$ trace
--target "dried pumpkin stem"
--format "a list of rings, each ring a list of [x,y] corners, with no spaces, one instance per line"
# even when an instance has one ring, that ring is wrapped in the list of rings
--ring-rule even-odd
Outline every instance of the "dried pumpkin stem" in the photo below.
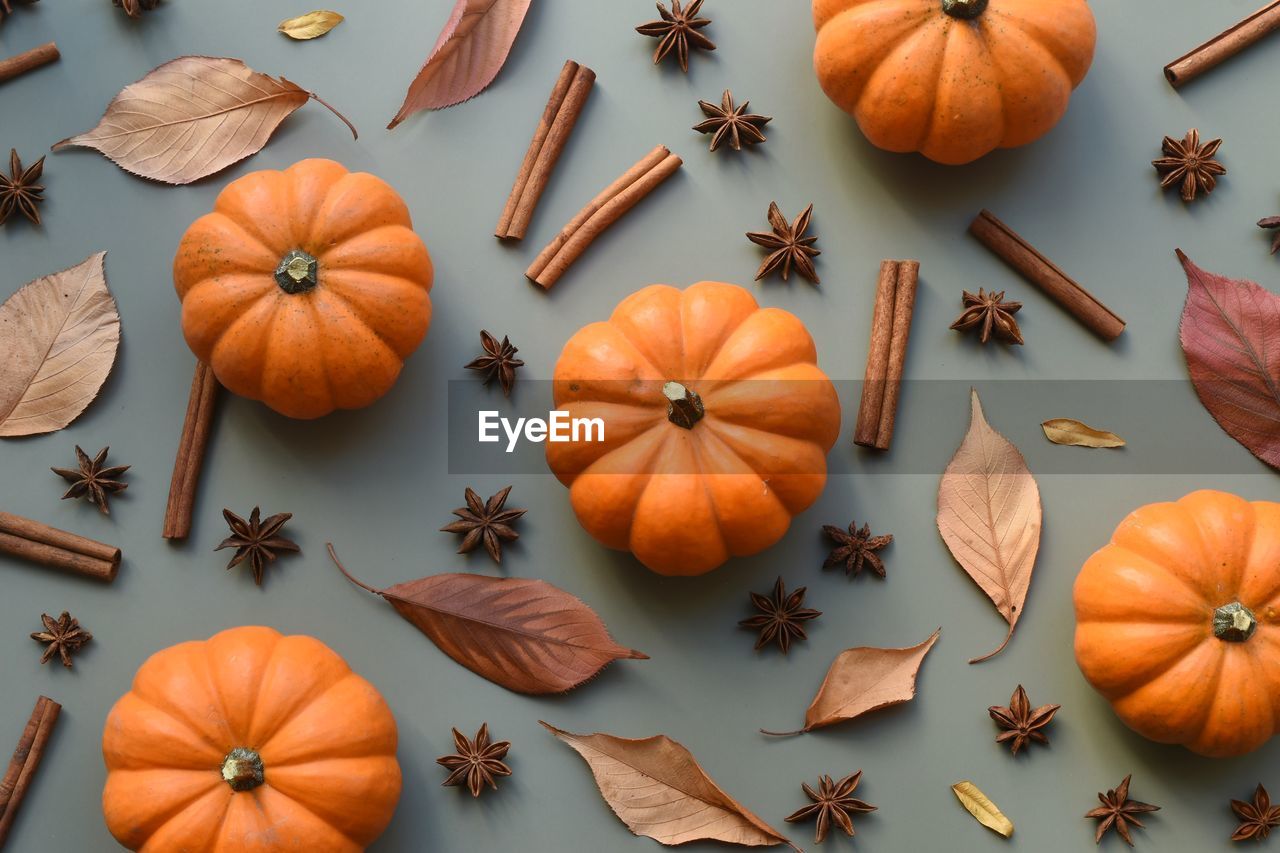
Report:
[[[942,0],[942,10],[949,16],[960,19],[974,19],[983,13],[987,8],[988,0]]]
[[[285,293],[296,294],[311,290],[318,284],[318,262],[313,256],[304,251],[295,249],[285,254],[281,260],[274,274],[275,281]]]
[[[686,429],[692,429],[705,415],[705,408],[700,396],[680,383],[673,381],[667,381],[661,391],[668,401],[668,418],[674,425]]]
[[[1257,626],[1257,619],[1251,609],[1237,601],[1222,606],[1215,609],[1213,617],[1213,629],[1215,637],[1226,642],[1243,642],[1249,639],[1255,631]]]
[[[222,777],[235,792],[249,791],[264,783],[264,767],[260,756],[255,750],[244,747],[236,747],[229,752],[225,758],[221,770]]]

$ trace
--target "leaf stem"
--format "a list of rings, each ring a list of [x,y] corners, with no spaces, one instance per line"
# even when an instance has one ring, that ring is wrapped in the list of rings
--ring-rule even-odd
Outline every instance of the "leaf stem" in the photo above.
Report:
[[[328,109],[344,123],[345,123],[352,133],[354,139],[358,139],[358,131],[351,121],[347,119],[344,115],[314,92],[306,92],[310,98],[315,100]]]
[[[983,662],[992,658],[1004,650],[1011,639],[1015,624],[1011,623],[1008,631],[1002,643],[993,651],[985,655],[968,660],[969,665]]]
[[[807,733],[811,730],[807,727],[802,729],[786,732],[780,732],[762,729],[758,729],[760,733],[772,737],[785,737],[796,736],[802,734]]]
[[[330,557],[342,574],[353,584],[367,591],[376,595],[383,596],[382,592],[357,579],[348,572],[338,558],[332,543],[326,543],[326,547]]]

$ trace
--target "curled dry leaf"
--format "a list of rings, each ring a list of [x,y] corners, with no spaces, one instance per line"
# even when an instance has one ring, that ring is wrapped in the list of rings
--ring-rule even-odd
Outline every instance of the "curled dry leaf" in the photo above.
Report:
[[[942,538],[957,562],[991,599],[1008,624],[1007,634],[1000,646],[985,656],[970,660],[970,664],[986,660],[1005,649],[1023,609],[1039,546],[1042,510],[1038,487],[1019,450],[986,422],[977,392],[971,390],[971,421],[967,434],[943,474],[939,488],[937,524]]]
[[[1268,465],[1280,468],[1280,298],[1251,281],[1230,279],[1202,270],[1178,249],[1177,254],[1187,275],[1188,293],[1180,324],[1180,340],[1194,387],[1202,403],[1224,431]]]
[[[1014,831],[1014,825],[986,795],[973,783],[967,780],[953,784],[951,787],[955,795],[963,806],[979,823],[1006,838],[1010,838]]]
[[[344,20],[344,16],[336,12],[325,10],[317,10],[281,22],[278,26],[279,32],[295,40],[309,40],[325,35]]]
[[[112,369],[120,337],[120,321],[114,300],[107,287],[104,265],[105,252],[97,253],[75,267],[28,282],[0,306],[0,413],[0,436],[13,437],[58,431],[76,419],[93,400]]]
[[[723,791],[684,746],[662,734],[637,740],[601,733],[578,735],[539,721],[547,730],[574,749],[586,761],[607,804],[635,835],[648,837],[666,845],[678,845],[699,840],[713,840],[745,846],[795,845]]]
[[[131,174],[179,186],[209,176],[260,151],[282,121],[312,98],[327,107],[357,135],[351,123],[322,99],[282,77],[277,79],[253,70],[237,59],[186,55],[163,64],[123,90],[111,101],[101,121],[93,130],[55,143],[54,152],[73,145],[96,149]]]
[[[505,62],[529,8],[530,0],[457,0],[455,5],[426,62],[410,85],[402,105],[388,126],[391,130],[413,113],[426,109],[441,109],[468,100],[483,91],[495,78]]]
[[[1126,442],[1116,434],[1108,431],[1095,429],[1077,420],[1066,418],[1056,418],[1044,421],[1041,425],[1047,439],[1054,444],[1098,448],[1116,448],[1125,446]]]
[[[582,685],[615,659],[648,659],[646,654],[616,645],[599,616],[578,598],[544,581],[449,573],[433,575],[379,590],[361,582],[345,571],[331,544],[327,549],[336,566],[352,583],[385,599],[407,620],[458,663],[485,678],[511,690],[528,694],[562,693]]]
[[[817,694],[806,712],[805,727],[791,732],[760,731],[766,735],[783,736],[805,733],[814,729],[853,719],[867,713],[909,701],[915,697],[917,675],[924,659],[940,635],[940,628],[923,642],[908,648],[856,647],[841,652],[832,663]]]

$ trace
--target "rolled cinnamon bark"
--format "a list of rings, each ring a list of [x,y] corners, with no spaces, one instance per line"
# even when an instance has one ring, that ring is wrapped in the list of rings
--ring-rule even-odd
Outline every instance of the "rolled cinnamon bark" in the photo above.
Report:
[[[169,539],[185,539],[190,533],[197,487],[218,398],[220,386],[210,367],[202,362],[197,362],[171,480],[162,533],[163,537]]]
[[[1280,28],[1280,0],[1274,0],[1238,23],[1165,66],[1164,74],[1173,88],[1178,88],[1208,71]]]
[[[46,525],[37,521],[0,511],[0,551],[53,568],[58,568],[107,582],[114,580],[121,560],[121,552],[118,548]]]
[[[919,262],[912,260],[884,260],[881,265],[874,303],[870,345],[854,437],[856,445],[882,450],[890,448],[896,421],[896,415],[918,280]]]
[[[54,42],[50,42],[19,54],[0,61],[0,83],[7,81],[34,69],[55,61],[60,58],[60,52]]]
[[[41,762],[46,747],[62,707],[48,697],[39,696],[5,773],[0,782],[0,850],[4,846],[19,808]]]

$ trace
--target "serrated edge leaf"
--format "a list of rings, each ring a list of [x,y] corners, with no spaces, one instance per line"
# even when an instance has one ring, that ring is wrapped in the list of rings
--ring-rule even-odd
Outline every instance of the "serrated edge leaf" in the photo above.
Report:
[[[1014,825],[986,795],[971,781],[965,780],[951,785],[953,792],[962,805],[981,825],[1006,838],[1010,838],[1014,831]]]
[[[1054,444],[1069,446],[1078,446],[1092,448],[1116,448],[1126,446],[1126,441],[1114,433],[1091,427],[1077,420],[1069,418],[1055,418],[1041,422],[1042,429],[1047,439]]]
[[[327,10],[316,10],[299,16],[282,21],[278,26],[278,32],[296,40],[310,40],[325,35],[346,19],[339,13]]]

